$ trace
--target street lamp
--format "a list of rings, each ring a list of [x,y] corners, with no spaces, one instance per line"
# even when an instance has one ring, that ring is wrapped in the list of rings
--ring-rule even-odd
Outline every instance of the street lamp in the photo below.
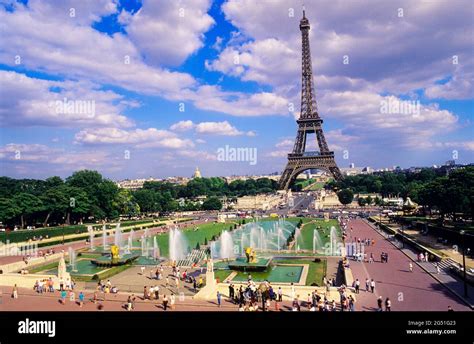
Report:
[[[465,246],[465,232],[466,231],[462,230],[460,232],[462,239],[462,247],[463,265],[463,271],[464,289],[464,295],[467,299],[469,297],[468,294],[467,282],[466,275],[466,270],[465,255],[466,251]]]

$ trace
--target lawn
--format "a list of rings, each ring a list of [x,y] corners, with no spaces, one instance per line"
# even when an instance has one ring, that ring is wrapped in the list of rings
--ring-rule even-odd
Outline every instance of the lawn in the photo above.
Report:
[[[298,245],[301,250],[313,250],[313,232],[318,226],[322,227],[319,230],[323,245],[323,246],[329,241],[330,229],[333,225],[335,227],[339,236],[341,235],[341,231],[339,226],[336,220],[331,219],[327,222],[323,219],[305,219],[309,221],[304,221],[305,225],[303,227],[301,231],[301,240],[298,240]],[[313,223],[307,223],[310,221],[314,221]]]

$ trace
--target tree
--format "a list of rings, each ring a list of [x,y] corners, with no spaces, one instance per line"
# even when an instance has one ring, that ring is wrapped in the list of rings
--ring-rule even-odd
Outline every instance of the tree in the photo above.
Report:
[[[53,214],[63,214],[67,211],[69,201],[68,196],[68,190],[66,186],[62,183],[52,183],[52,187],[46,191],[44,195],[40,196],[44,206],[44,210],[46,211],[46,216],[43,222],[43,227],[47,226],[48,221]],[[47,181],[51,179],[50,177]]]
[[[360,207],[367,205],[367,200],[365,198],[361,197],[359,197],[357,201],[359,206],[362,206]]]
[[[139,205],[141,211],[147,213],[153,212],[157,212],[161,210],[161,208],[154,191],[149,189],[140,189],[132,193],[134,201]]]
[[[21,210],[12,198],[0,198],[0,222],[5,223],[6,223],[13,220],[13,219],[17,217],[21,214]]]
[[[370,195],[365,199],[367,204],[367,205],[371,205],[373,202],[373,200],[371,196]]]
[[[344,205],[351,203],[354,197],[354,196],[353,192],[349,189],[344,189],[340,191],[337,194],[339,201]]]
[[[19,216],[20,214],[21,228],[23,229],[25,225],[25,217],[35,213],[43,209],[43,204],[41,200],[34,195],[27,193],[19,193],[13,197],[14,206],[20,210]]]
[[[202,207],[203,210],[220,210],[222,207],[222,202],[216,197],[209,197],[203,202]]]

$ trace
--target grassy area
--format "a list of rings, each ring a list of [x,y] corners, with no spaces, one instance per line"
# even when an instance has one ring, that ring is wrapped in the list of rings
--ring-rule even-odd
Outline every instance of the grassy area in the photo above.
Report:
[[[309,264],[309,269],[306,281],[306,285],[312,285],[323,286],[323,278],[326,274],[327,268],[327,262],[324,258],[320,262],[316,262],[311,260],[302,260],[289,259],[287,260],[278,260],[278,263],[285,264]]]
[[[314,184],[310,186],[307,190],[314,191],[320,190],[323,189],[326,183],[324,182],[315,182]]]
[[[318,227],[322,228],[318,229],[321,237],[323,246],[329,241],[330,229],[333,225],[335,227],[339,236],[341,235],[341,231],[338,224],[336,220],[331,219],[327,222],[323,219],[305,219],[310,221],[304,221],[304,225],[301,231],[301,237],[298,241],[299,248],[303,250],[313,250],[313,231]],[[311,221],[315,222],[307,223]]]

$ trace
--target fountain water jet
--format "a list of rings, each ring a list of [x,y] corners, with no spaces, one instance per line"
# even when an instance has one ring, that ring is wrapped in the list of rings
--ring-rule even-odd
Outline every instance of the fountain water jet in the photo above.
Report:
[[[222,232],[220,239],[220,258],[223,259],[229,259],[234,258],[234,244],[232,236],[227,230],[226,230]]]
[[[92,226],[88,226],[87,229],[89,233],[89,238],[90,250],[92,251],[94,248],[94,233],[93,228]]]
[[[319,251],[322,247],[322,241],[318,230],[316,229],[314,229],[313,234],[313,254],[315,254],[318,249]]]
[[[169,235],[169,257],[171,261],[177,261],[185,258],[187,253],[187,246],[186,239],[182,232],[177,228],[170,230]]]

